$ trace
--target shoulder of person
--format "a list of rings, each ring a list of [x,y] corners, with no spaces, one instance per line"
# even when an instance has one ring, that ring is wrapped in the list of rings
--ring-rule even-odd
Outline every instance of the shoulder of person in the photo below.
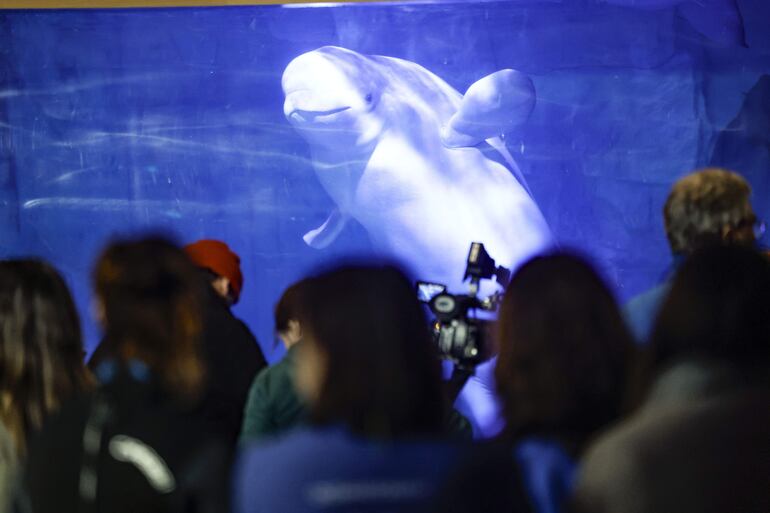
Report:
[[[644,457],[639,440],[644,432],[646,421],[637,415],[633,416],[601,435],[589,446],[580,462],[576,478],[573,500],[574,511],[579,512],[587,511],[630,512],[642,511],[642,499],[639,495],[642,488]]]
[[[254,379],[262,384],[267,385],[278,382],[283,382],[290,379],[290,375],[292,368],[292,363],[285,357],[271,365],[260,370]]]

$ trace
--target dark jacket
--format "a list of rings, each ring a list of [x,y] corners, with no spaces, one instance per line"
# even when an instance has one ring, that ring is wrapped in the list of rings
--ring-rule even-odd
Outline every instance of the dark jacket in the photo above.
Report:
[[[256,375],[267,366],[267,362],[255,337],[243,322],[234,317],[226,303],[211,290],[209,297],[205,314],[203,348],[205,361],[208,374],[207,387],[201,407],[201,413],[212,426],[217,426],[234,444],[242,427],[244,408],[250,387]]]
[[[531,501],[525,488],[519,465],[511,455],[511,447],[509,442],[496,439],[491,441],[481,441],[473,445],[472,449],[466,452],[458,465],[451,471],[441,487],[428,511],[434,513],[535,513]]]
[[[218,513],[228,511],[228,488],[231,448],[228,442],[208,430],[205,422],[170,400],[149,377],[144,366],[130,369],[114,367],[110,376],[102,374],[103,384],[96,392],[77,398],[66,404],[44,424],[43,428],[30,442],[23,482],[23,496],[19,499],[20,509],[31,513],[108,512]],[[95,499],[89,499],[89,490],[94,490]]]
[[[583,513],[656,513],[660,512],[695,513],[764,513],[770,511],[770,392],[766,386],[744,384],[740,378],[731,375],[729,370],[696,362],[682,362],[664,372],[657,380],[645,404],[640,410],[595,442],[585,457],[578,480],[574,510]]]
[[[11,501],[14,493],[18,471],[18,458],[15,444],[12,439],[10,434],[2,423],[0,423],[0,513],[6,513],[10,511]]]
[[[234,444],[241,429],[244,407],[250,386],[257,373],[268,365],[256,339],[245,324],[234,316],[227,305],[210,287],[206,287],[207,295],[205,299],[202,348],[202,352],[207,374],[206,387],[198,412],[210,425],[210,429],[219,431]],[[115,349],[108,339],[103,339],[87,363],[92,372],[103,362],[115,357]]]

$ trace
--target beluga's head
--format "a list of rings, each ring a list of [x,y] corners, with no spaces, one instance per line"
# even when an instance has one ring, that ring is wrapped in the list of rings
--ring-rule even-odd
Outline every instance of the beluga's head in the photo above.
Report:
[[[385,85],[385,77],[372,59],[352,51],[338,47],[326,46],[301,55],[290,62],[283,73],[282,86],[285,96],[284,113],[288,121],[310,142],[333,148],[365,147],[373,143],[382,131],[384,124],[383,116],[379,107]]]

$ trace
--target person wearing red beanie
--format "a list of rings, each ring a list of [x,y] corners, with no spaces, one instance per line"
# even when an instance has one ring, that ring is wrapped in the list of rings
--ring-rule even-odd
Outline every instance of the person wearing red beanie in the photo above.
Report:
[[[183,250],[194,264],[206,273],[212,288],[205,309],[203,349],[209,376],[209,385],[201,407],[205,416],[215,424],[223,425],[228,437],[234,442],[241,429],[244,407],[251,383],[258,372],[267,366],[267,362],[256,338],[245,324],[231,313],[230,307],[238,302],[244,282],[240,266],[241,259],[225,242],[211,239],[203,239],[184,246]]]
[[[212,273],[212,285],[219,295],[225,299],[231,305],[237,303],[243,286],[243,277],[240,266],[240,257],[230,249],[227,244],[219,240],[203,239],[187,245],[183,248],[185,252],[195,265]]]

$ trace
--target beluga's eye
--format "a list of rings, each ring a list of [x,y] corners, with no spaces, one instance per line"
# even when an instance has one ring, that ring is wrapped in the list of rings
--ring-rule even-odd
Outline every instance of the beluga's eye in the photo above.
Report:
[[[373,99],[372,94],[370,93],[366,95],[365,98],[366,103],[371,103]]]

